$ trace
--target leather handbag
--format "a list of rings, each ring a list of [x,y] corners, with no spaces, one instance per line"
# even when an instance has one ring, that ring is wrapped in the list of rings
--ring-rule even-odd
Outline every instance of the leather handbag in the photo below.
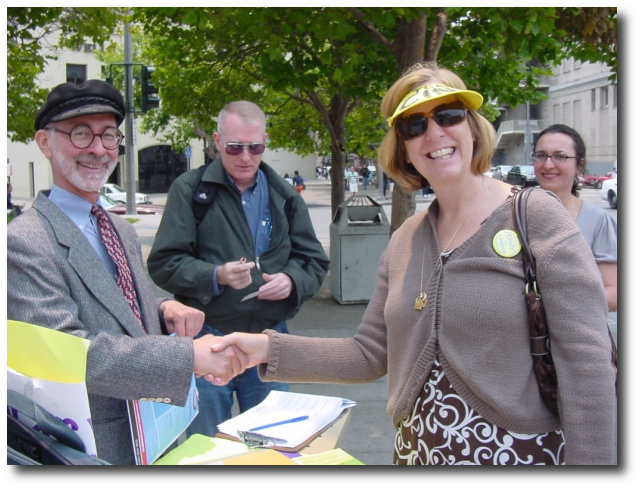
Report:
[[[512,209],[515,226],[522,248],[524,273],[525,277],[525,299],[527,307],[530,336],[530,347],[533,360],[533,368],[543,402],[551,412],[558,415],[557,392],[557,376],[551,353],[548,326],[545,311],[536,278],[536,267],[535,260],[528,243],[525,218],[526,201],[532,188],[517,190],[513,198],[513,205]],[[614,340],[607,326],[612,348],[611,360],[616,374],[616,391],[617,389],[617,352]]]

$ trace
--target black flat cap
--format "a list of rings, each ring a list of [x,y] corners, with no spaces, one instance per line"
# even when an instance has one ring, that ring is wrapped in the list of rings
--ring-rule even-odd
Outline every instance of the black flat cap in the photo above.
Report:
[[[118,127],[125,118],[126,111],[124,99],[120,91],[105,81],[99,80],[88,80],[80,84],[69,82],[61,84],[52,89],[47,98],[46,102],[38,111],[35,118],[35,131],[45,128],[51,122],[55,122],[65,120],[83,115],[102,113],[114,113]]]

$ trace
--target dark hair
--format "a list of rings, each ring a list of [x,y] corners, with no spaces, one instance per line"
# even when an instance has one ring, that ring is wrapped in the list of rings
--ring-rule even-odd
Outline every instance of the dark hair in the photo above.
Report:
[[[553,124],[542,131],[538,136],[534,148],[534,152],[541,137],[546,134],[562,134],[566,135],[572,139],[577,158],[577,165],[583,174],[586,168],[586,147],[582,138],[578,132],[569,126],[562,124]],[[576,177],[572,186],[571,194],[578,197],[578,192],[577,188],[579,183]]]

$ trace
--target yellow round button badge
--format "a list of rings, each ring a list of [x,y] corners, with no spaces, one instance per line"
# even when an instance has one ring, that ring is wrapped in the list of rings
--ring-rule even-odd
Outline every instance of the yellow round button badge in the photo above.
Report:
[[[516,233],[511,230],[501,230],[493,237],[493,248],[498,255],[508,258],[516,256],[521,251],[521,244]]]

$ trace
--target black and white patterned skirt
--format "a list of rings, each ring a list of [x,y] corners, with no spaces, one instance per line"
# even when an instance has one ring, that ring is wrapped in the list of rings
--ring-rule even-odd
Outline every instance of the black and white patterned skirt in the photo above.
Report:
[[[402,422],[396,435],[394,454],[394,464],[399,465],[520,465],[547,464],[551,465],[564,464],[564,436],[562,430],[537,434],[520,434],[500,428],[479,416],[453,389],[436,357],[432,370],[421,393],[416,400],[411,416]]]

